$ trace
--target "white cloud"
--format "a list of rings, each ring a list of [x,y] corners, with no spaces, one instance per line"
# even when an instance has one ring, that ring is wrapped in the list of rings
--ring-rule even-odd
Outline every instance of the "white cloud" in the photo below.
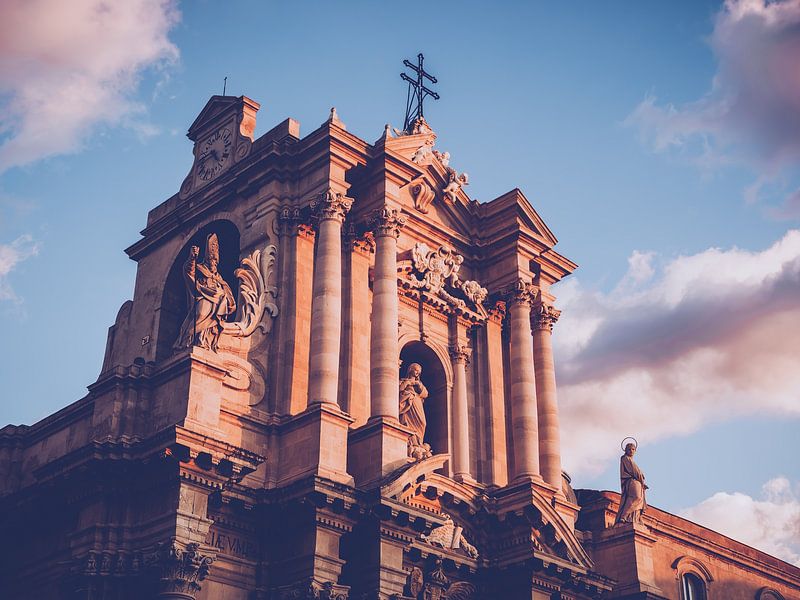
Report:
[[[38,244],[35,243],[30,235],[22,235],[9,244],[0,244],[0,301],[7,300],[17,301],[18,299],[8,280],[8,276],[19,263],[30,257],[35,256],[38,252]]]
[[[759,252],[713,249],[667,261],[659,267],[652,266],[656,257],[651,255],[643,264],[640,253],[633,253],[628,274],[610,294],[585,289],[577,279],[560,284],[556,290],[563,313],[554,336],[564,437],[571,441],[563,447],[565,468],[575,474],[599,474],[619,451],[619,440],[630,434],[647,443],[692,432],[721,419],[753,414],[800,416],[800,370],[797,366],[800,331],[800,231],[791,230],[769,248]],[[604,422],[603,430],[595,425]]]
[[[730,493],[718,492],[695,506],[679,511],[681,516],[800,567],[800,483],[794,486],[784,477],[778,477],[764,484],[759,499],[739,492]]]
[[[152,133],[152,126],[135,119],[145,109],[133,99],[141,76],[147,68],[161,68],[178,58],[178,50],[168,38],[169,31],[178,22],[179,16],[174,0],[127,0],[123,2],[106,2],[102,0],[6,0],[0,4],[0,135],[4,138],[0,147],[0,173],[13,166],[25,165],[49,156],[77,151],[98,124],[128,126],[144,136]]]
[[[624,122],[637,128],[644,141],[656,151],[673,151],[690,156],[706,169],[732,163],[747,163],[756,168],[762,178],[759,187],[767,180],[777,179],[788,170],[796,172],[800,158],[800,0],[726,0],[715,20],[709,43],[718,63],[709,91],[703,97],[680,106],[659,103],[653,95],[647,95]],[[745,191],[746,199],[752,198],[753,188]]]

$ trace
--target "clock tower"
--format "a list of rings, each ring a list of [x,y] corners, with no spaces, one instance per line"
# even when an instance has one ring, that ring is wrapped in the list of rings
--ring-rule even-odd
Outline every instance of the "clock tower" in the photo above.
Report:
[[[190,171],[180,188],[180,197],[184,199],[222,176],[231,166],[247,157],[251,148],[256,121],[256,114],[260,107],[258,103],[244,96],[237,97],[214,95],[208,102],[188,130],[187,137],[194,142],[194,160]]]

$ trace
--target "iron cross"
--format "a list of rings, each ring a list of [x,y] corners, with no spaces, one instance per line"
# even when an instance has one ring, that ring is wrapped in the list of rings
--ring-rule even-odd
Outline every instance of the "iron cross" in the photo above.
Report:
[[[414,65],[408,60],[404,60],[403,64],[412,70],[416,73],[416,80],[405,73],[401,73],[401,78],[409,84],[408,91],[406,113],[404,124],[404,130],[410,132],[413,125],[416,120],[424,117],[423,110],[423,102],[426,97],[430,96],[437,100],[440,98],[439,94],[433,91],[425,86],[425,78],[432,83],[437,83],[437,79],[433,76],[425,71],[423,67],[424,56],[420,52],[417,57],[418,59],[418,65]]]

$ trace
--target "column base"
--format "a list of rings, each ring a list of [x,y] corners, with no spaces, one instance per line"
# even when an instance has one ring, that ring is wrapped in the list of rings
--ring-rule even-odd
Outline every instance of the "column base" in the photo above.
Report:
[[[395,420],[382,417],[371,418],[365,425],[350,432],[348,443],[348,470],[354,477],[356,486],[363,488],[375,487],[385,477],[408,463],[408,439],[412,432]]]
[[[347,471],[347,442],[349,426],[355,420],[339,409],[338,405],[326,403],[311,404],[304,412],[292,417],[288,422],[281,426],[278,466],[279,470],[278,485],[284,485],[289,482],[314,475],[347,485],[353,485],[353,478]]]

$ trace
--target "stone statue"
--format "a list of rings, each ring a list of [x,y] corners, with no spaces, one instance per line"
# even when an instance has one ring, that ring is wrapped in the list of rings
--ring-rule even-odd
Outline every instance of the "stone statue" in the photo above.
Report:
[[[216,234],[212,233],[207,238],[204,260],[198,263],[199,247],[191,246],[189,258],[184,265],[184,277],[189,298],[189,311],[181,327],[179,336],[175,348],[187,348],[196,345],[216,352],[218,344],[223,328],[223,323],[236,311],[236,303],[230,287],[218,271],[219,259],[219,242]]]
[[[649,488],[645,483],[645,476],[633,460],[637,447],[635,443],[627,443],[625,447],[625,453],[620,459],[621,499],[615,523],[640,523],[642,515],[647,508],[645,492]]]
[[[422,367],[417,363],[411,363],[408,368],[405,377],[400,380],[399,387],[399,417],[401,424],[412,430],[408,443],[408,455],[411,460],[416,461],[432,456],[430,446],[424,442],[424,438],[426,427],[426,420],[424,408],[424,401],[428,396],[428,391],[420,378]]]
[[[445,519],[445,523],[433,529],[429,535],[421,534],[420,538],[430,544],[446,549],[460,549],[469,556],[473,558],[478,558],[479,554],[476,548],[467,541],[463,534],[463,528],[455,524],[449,515],[442,514]]]

